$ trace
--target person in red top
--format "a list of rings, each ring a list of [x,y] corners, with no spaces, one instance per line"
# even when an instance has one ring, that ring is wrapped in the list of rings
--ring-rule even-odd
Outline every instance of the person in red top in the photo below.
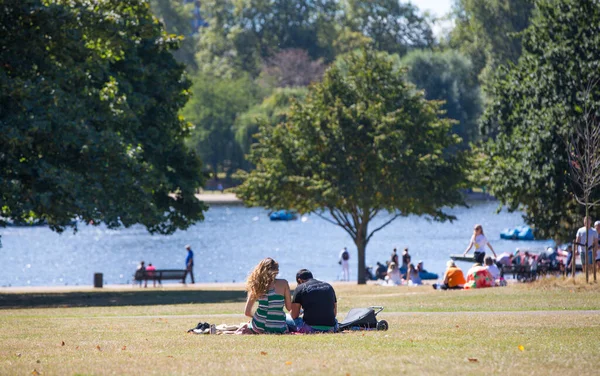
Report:
[[[153,282],[153,286],[156,287],[156,280],[154,277],[154,272],[156,269],[153,265],[152,263],[149,263],[148,267],[146,267],[147,276],[148,278],[152,278]],[[145,286],[143,287],[147,287],[147,278],[145,281]]]

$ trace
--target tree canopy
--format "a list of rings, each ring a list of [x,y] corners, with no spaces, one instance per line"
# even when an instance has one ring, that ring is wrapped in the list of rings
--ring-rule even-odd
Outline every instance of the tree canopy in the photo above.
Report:
[[[304,213],[312,212],[341,227],[351,236],[357,247],[359,259],[358,282],[365,283],[365,252],[367,244],[373,235],[399,216],[412,214],[425,215],[437,220],[453,219],[441,209],[462,204],[464,199],[457,189],[464,180],[465,157],[463,153],[449,153],[448,149],[459,144],[459,137],[451,133],[452,120],[443,118],[439,102],[429,101],[407,81],[405,71],[397,69],[389,59],[377,55],[374,51],[364,49],[363,53],[348,55],[344,71],[334,64],[326,73],[322,82],[310,87],[305,101],[292,104],[286,121],[275,126],[265,123],[259,128],[258,143],[254,145],[250,154],[250,160],[257,168],[249,173],[237,192],[248,204],[264,206],[271,209],[292,208]],[[373,219],[385,212],[389,213],[378,227],[369,231],[369,225]]]
[[[0,225],[7,220],[22,221],[38,218],[47,221],[54,230],[61,231],[77,218],[89,223],[106,223],[109,227],[128,226],[141,223],[150,231],[167,234],[182,229],[203,218],[205,206],[194,197],[195,189],[202,184],[200,160],[183,145],[190,128],[178,113],[188,98],[189,81],[185,78],[183,67],[174,61],[170,51],[177,46],[177,40],[167,36],[153,17],[146,2],[139,0],[111,0],[93,2],[73,0],[25,0],[4,2],[0,8],[0,104]]]
[[[501,69],[491,86],[493,101],[486,110],[483,125],[485,135],[494,137],[485,144],[483,150],[487,156],[482,167],[492,193],[512,210],[521,209],[525,211],[525,220],[532,225],[540,236],[561,240],[572,240],[573,228],[580,224],[582,211],[573,198],[573,185],[570,178],[566,141],[573,125],[580,121],[586,101],[591,101],[596,109],[600,99],[600,90],[597,85],[589,94],[589,100],[584,94],[590,82],[600,80],[600,8],[595,0],[539,0],[530,27],[523,33],[523,53],[516,65]]]
[[[425,98],[429,100],[443,100],[442,109],[446,111],[446,116],[457,121],[453,127],[453,132],[462,138],[461,148],[469,149],[469,143],[479,140],[479,118],[483,110],[479,85],[472,73],[473,67],[470,60],[456,51],[450,50],[439,52],[417,50],[408,54],[402,61],[408,68],[407,79],[425,92]]]

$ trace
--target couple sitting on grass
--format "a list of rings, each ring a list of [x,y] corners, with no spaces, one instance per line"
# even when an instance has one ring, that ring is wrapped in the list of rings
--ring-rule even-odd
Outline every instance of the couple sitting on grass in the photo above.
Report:
[[[287,333],[291,332],[310,333],[337,332],[338,326],[336,318],[337,312],[337,302],[334,289],[330,284],[314,279],[312,273],[306,269],[301,269],[296,275],[297,287],[292,298],[287,280],[275,278],[279,272],[279,264],[271,258],[266,258],[259,263],[249,275],[247,283],[248,297],[245,309],[245,315],[252,318],[248,328],[255,334],[274,333]],[[251,312],[255,302],[258,302],[258,307],[254,313]],[[286,315],[284,307],[291,313]]]

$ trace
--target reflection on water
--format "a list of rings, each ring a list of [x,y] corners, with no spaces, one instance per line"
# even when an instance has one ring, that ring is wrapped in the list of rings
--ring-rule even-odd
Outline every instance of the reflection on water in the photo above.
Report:
[[[312,270],[316,278],[332,281],[339,279],[340,269],[337,263],[340,249],[346,245],[351,252],[351,279],[356,279],[357,260],[355,248],[345,231],[313,215],[304,220],[285,222],[270,222],[265,209],[234,207],[212,207],[206,214],[206,221],[170,236],[151,235],[141,226],[117,230],[82,225],[76,235],[69,231],[59,235],[44,227],[1,229],[3,247],[0,251],[4,271],[0,276],[0,286],[55,285],[93,285],[93,273],[103,273],[106,284],[128,284],[140,260],[153,263],[158,269],[184,269],[186,253],[184,246],[190,243],[195,253],[195,276],[197,282],[239,282],[244,280],[248,272],[260,259],[270,256],[280,263],[281,277],[293,281],[297,270],[303,267]],[[397,246],[399,253],[405,247],[409,248],[413,263],[423,259],[426,269],[439,274],[443,272],[449,254],[463,252],[467,246],[474,223],[481,223],[496,252],[513,251],[516,247],[542,249],[548,242],[520,242],[500,240],[499,233],[506,227],[512,227],[523,223],[520,213],[495,212],[498,204],[494,202],[475,203],[469,208],[457,208],[447,211],[459,217],[454,223],[439,223],[413,216],[399,218],[374,236],[367,248],[367,266],[388,259],[393,248]],[[371,228],[384,221],[386,217],[379,217]]]

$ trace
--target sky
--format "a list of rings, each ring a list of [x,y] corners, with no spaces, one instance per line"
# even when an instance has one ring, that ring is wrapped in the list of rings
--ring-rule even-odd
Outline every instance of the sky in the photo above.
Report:
[[[408,0],[413,4],[420,8],[423,12],[427,10],[439,17],[446,15],[451,9],[452,4],[452,0]]]

